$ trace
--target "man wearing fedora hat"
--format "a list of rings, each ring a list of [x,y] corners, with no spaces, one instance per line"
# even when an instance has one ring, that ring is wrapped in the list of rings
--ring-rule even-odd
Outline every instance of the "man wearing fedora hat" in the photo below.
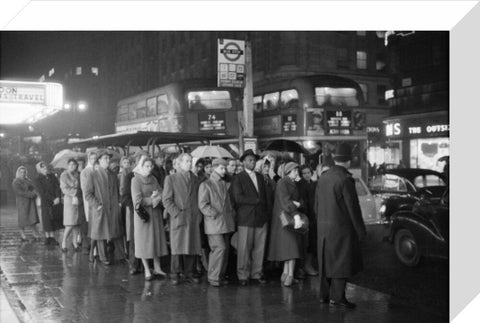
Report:
[[[106,240],[112,240],[115,248],[115,258],[119,260],[125,259],[122,237],[122,228],[119,204],[119,199],[118,178],[113,172],[109,170],[110,159],[113,155],[106,150],[102,150],[97,153],[97,161],[100,167],[87,175],[85,183],[85,197],[91,207],[90,212],[90,218],[91,224],[90,236],[92,241],[96,241],[96,245],[99,253],[100,261],[106,265],[110,265],[110,261],[107,257],[105,249]]]
[[[349,308],[354,308],[355,304],[350,302],[346,299],[345,292],[346,283],[348,278],[363,270],[363,265],[360,242],[366,237],[366,231],[352,174],[348,170],[352,157],[351,146],[347,143],[343,143],[337,146],[333,157],[335,165],[321,175],[317,184],[315,200],[315,208],[317,220],[318,250],[318,259],[320,275],[320,294],[322,303],[330,302],[330,306],[337,306]]]
[[[267,231],[267,223],[269,219],[265,183],[263,177],[258,173],[254,171],[255,166],[259,156],[249,149],[240,157],[245,169],[234,177],[230,189],[230,193],[236,213],[238,229],[237,270],[237,274],[240,284],[243,286],[247,285],[250,278],[254,281],[264,285],[266,281],[263,275],[263,265],[265,246]]]

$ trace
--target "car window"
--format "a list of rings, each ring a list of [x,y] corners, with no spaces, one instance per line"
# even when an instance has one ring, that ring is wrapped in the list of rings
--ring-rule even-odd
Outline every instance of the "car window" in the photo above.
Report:
[[[390,174],[386,174],[384,175],[378,175],[373,177],[371,184],[371,190],[390,192],[407,192],[407,186],[404,179],[396,175]]]
[[[446,186],[445,181],[444,183],[443,179],[436,175],[432,174],[429,174],[425,176],[426,187],[427,186]]]
[[[358,196],[364,196],[368,194],[367,190],[366,189],[363,184],[362,184],[358,178],[355,178],[355,183],[356,191]]]

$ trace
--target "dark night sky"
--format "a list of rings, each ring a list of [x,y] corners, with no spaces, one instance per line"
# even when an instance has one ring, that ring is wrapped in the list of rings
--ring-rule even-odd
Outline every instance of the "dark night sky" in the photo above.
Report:
[[[59,32],[55,31],[49,32],[40,32],[36,31],[26,32],[6,32],[2,31],[0,35],[1,37],[1,44],[0,79],[27,79],[36,80],[58,61],[62,54],[68,51],[71,58],[72,48],[76,48],[83,51],[96,49],[88,48],[88,39],[99,32]]]

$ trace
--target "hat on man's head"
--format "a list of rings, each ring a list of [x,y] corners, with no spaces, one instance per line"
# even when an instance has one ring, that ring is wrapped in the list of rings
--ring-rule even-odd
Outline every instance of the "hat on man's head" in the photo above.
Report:
[[[255,152],[251,149],[247,149],[249,150],[246,150],[240,158],[240,161],[243,162],[244,158],[248,156],[253,156],[256,160],[260,159],[260,156],[254,153]]]
[[[285,165],[284,170],[284,174],[287,175],[294,169],[299,167],[299,165],[297,163],[293,162],[289,162]]]
[[[215,167],[219,165],[227,166],[228,164],[228,163],[225,159],[221,158],[217,158],[212,161],[212,167]]]
[[[352,159],[352,151],[351,146],[347,143],[342,143],[338,145],[337,144],[335,151],[333,155],[334,160],[340,162],[346,162]]]
[[[98,161],[102,156],[107,155],[111,158],[113,157],[113,154],[111,153],[106,149],[101,149],[103,150],[98,150],[97,153],[97,157],[96,161]]]

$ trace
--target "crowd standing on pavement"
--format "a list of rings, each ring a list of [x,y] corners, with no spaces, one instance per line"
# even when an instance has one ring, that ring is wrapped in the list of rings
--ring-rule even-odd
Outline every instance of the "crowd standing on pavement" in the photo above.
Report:
[[[346,299],[345,291],[347,279],[362,270],[361,242],[366,234],[354,181],[348,170],[352,156],[351,147],[344,142],[338,146],[333,156],[335,165],[317,168],[315,172],[307,165],[301,165],[292,161],[282,163],[266,158],[261,159],[253,150],[246,150],[238,159],[205,158],[195,159],[188,153],[183,153],[173,160],[167,159],[163,151],[151,156],[145,151],[136,152],[133,163],[127,156],[114,162],[109,150],[90,151],[86,161],[68,160],[67,167],[58,181],[44,161],[38,161],[33,182],[25,165],[18,167],[12,186],[15,192],[21,239],[27,240],[24,228],[32,228],[34,240],[41,240],[35,225],[39,222],[43,228],[45,245],[58,246],[54,233],[65,227],[60,247],[62,252],[80,252],[82,246],[90,261],[105,265],[128,264],[130,275],[143,274],[146,281],[168,276],[173,286],[185,282],[199,284],[204,273],[210,286],[219,287],[238,280],[239,285],[265,284],[279,273],[279,282],[288,288],[307,276],[320,276],[320,303],[351,308],[356,306]],[[169,267],[161,258],[170,256]]]

